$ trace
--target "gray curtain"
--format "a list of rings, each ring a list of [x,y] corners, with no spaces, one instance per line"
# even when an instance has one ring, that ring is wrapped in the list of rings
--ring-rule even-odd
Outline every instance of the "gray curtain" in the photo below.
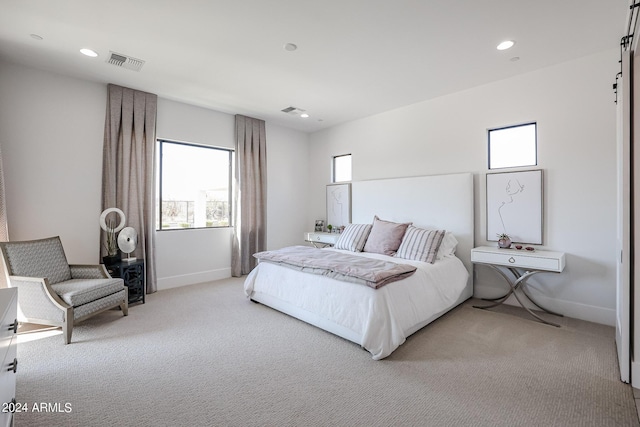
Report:
[[[6,205],[5,196],[4,175],[2,154],[0,149],[0,241],[9,241],[8,230],[7,212]],[[0,288],[4,288],[8,287],[5,273],[4,264],[3,262],[0,262]]]
[[[267,185],[266,162],[266,142],[265,121],[251,118],[240,115],[235,115],[236,133],[234,204],[234,231],[232,239],[232,276],[237,277],[248,273],[256,266],[257,261],[252,255],[257,252],[266,250],[266,201]]]
[[[154,171],[156,132],[157,95],[109,84],[104,136],[103,159],[102,209],[117,207],[125,213],[127,226],[135,228],[138,235],[138,244],[132,256],[145,259],[147,294],[157,291],[154,244],[155,228],[155,186]],[[105,233],[101,233],[101,255],[105,255],[104,243]]]

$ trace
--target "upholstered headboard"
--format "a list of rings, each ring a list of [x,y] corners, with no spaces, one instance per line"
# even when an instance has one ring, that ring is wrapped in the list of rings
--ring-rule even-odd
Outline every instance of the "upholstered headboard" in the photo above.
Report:
[[[444,229],[452,232],[458,241],[456,254],[463,262],[470,274],[469,287],[472,293],[473,268],[470,259],[470,251],[474,246],[474,202],[473,175],[469,173],[357,181],[352,183],[352,223],[371,223],[375,214],[382,219],[397,222],[412,222],[416,227]]]

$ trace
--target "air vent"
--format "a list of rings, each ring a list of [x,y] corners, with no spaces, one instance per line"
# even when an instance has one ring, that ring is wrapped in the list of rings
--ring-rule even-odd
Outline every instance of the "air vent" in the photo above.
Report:
[[[135,71],[139,71],[145,63],[145,61],[111,51],[109,57],[106,62],[116,66],[129,69]]]
[[[294,115],[298,116],[306,111],[303,109],[298,108],[296,107],[290,106],[288,107],[281,110],[281,111],[285,113],[290,115]]]

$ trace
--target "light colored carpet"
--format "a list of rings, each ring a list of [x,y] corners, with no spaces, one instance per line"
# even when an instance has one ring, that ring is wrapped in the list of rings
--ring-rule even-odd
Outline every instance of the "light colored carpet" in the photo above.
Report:
[[[233,279],[163,291],[147,296],[147,304],[132,306],[126,318],[117,311],[109,311],[76,326],[71,344],[64,347],[61,335],[38,339],[35,333],[20,335],[19,358],[17,401],[26,403],[31,411],[16,415],[16,426],[477,426],[639,426],[631,387],[618,380],[613,328],[571,319],[562,319],[562,329],[534,322],[512,307],[502,307],[494,311],[477,310],[469,301],[415,334],[388,358],[377,362],[356,345],[266,307],[249,302],[243,295],[241,279]],[[50,409],[61,408],[60,412],[31,412],[32,404],[49,403]]]

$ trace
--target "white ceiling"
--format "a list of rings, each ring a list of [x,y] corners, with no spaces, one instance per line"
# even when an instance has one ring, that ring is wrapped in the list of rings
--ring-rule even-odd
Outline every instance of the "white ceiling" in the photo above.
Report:
[[[204,0],[0,0],[0,58],[93,81],[113,83],[158,94],[163,97],[234,114],[241,113],[309,133],[345,122],[513,76],[608,49],[616,49],[626,29],[629,0]],[[147,61],[138,73],[106,63],[110,50]],[[279,111],[291,105],[309,111],[307,120]],[[499,51],[494,47],[504,39],[517,41],[511,50]],[[84,57],[78,51],[85,46],[99,53],[97,58]],[[299,48],[292,53],[282,48],[287,43],[295,43]],[[30,34],[38,34],[43,40],[35,40]]]

